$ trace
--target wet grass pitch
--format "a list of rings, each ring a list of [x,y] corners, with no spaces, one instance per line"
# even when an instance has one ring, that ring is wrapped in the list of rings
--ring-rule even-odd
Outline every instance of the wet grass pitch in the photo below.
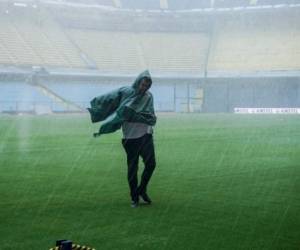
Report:
[[[130,207],[129,192],[126,177],[126,161],[121,142],[121,132],[93,139],[92,133],[98,130],[98,125],[91,125],[88,115],[20,116],[0,116],[0,250],[42,250],[51,248],[57,239],[69,239],[79,244],[101,249],[233,249],[300,249],[300,116],[292,115],[177,114],[160,114],[154,135],[156,150],[157,166],[149,187],[149,193],[154,203],[150,206]],[[140,160],[140,169],[144,166]]]

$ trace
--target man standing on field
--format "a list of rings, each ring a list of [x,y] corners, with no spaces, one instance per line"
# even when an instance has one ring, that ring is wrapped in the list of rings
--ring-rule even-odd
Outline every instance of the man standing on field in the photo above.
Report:
[[[151,200],[147,193],[147,187],[156,165],[153,137],[153,127],[156,122],[156,118],[153,103],[153,97],[149,90],[152,84],[152,79],[148,70],[146,70],[139,75],[131,87],[123,87],[102,96],[94,98],[91,102],[91,108],[88,109],[91,115],[92,122],[104,121],[100,128],[99,132],[93,135],[96,137],[102,134],[114,132],[122,127],[123,136],[122,143],[127,156],[127,169],[128,167],[127,177],[130,189],[131,203],[132,207],[137,207],[139,203],[139,196],[147,204],[151,204]],[[140,155],[143,160],[145,166],[141,178],[140,184],[138,186],[138,165]]]

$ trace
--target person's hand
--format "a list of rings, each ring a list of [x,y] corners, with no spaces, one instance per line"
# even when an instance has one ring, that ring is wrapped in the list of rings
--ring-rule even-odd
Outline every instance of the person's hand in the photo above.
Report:
[[[133,118],[136,113],[134,110],[130,108],[125,106],[124,108],[123,115],[127,120],[129,120]]]
[[[98,133],[94,133],[93,136],[95,138],[100,136],[100,134]]]
[[[145,118],[150,119],[155,117],[154,114],[150,113],[146,113],[143,112],[139,113],[145,117]]]

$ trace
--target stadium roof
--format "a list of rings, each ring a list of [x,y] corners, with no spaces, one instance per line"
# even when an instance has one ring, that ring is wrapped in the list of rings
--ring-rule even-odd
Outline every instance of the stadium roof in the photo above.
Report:
[[[300,0],[42,0],[38,1],[34,0],[0,0],[1,3],[8,3],[21,6],[25,4],[34,4],[43,3],[76,7],[87,8],[95,8],[110,11],[154,11],[161,12],[165,11],[176,12],[183,12],[194,11],[192,12],[226,11],[239,10],[272,9],[300,7]]]
[[[300,0],[75,0],[55,0],[56,2],[65,3],[79,4],[92,5],[99,5],[109,7],[128,9],[159,10],[157,9],[170,10],[189,10],[193,9],[216,8],[226,8],[264,6],[272,5],[270,6],[279,5],[295,5],[300,4]]]

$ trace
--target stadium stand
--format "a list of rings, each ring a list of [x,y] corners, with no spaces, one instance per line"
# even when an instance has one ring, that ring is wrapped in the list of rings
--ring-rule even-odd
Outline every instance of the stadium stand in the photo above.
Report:
[[[38,65],[62,68],[96,68],[101,72],[136,73],[146,68],[156,73],[197,74],[207,71],[222,71],[295,70],[299,69],[299,28],[296,24],[300,22],[296,12],[287,18],[283,18],[287,13],[278,14],[274,11],[270,14],[246,14],[241,16],[239,13],[227,15],[215,16],[214,30],[211,38],[207,31],[199,32],[179,32],[137,31],[134,26],[130,31],[122,31],[114,30],[119,24],[120,20],[114,16],[106,25],[106,29],[89,28],[90,22],[101,22],[103,16],[107,22],[107,12],[100,15],[98,11],[92,10],[93,19],[89,21],[81,20],[81,27],[76,28],[76,21],[70,29],[69,25],[76,19],[72,12],[72,8],[52,9],[41,8],[37,10],[32,8],[21,9],[13,8],[0,17],[0,49],[1,53],[0,63],[4,65]],[[56,13],[67,14],[67,21],[65,24],[63,19],[58,20]],[[89,11],[81,9],[84,17]],[[122,1],[122,3],[130,5],[130,1]],[[152,19],[152,25],[160,20]],[[142,23],[148,18],[141,18]],[[146,5],[142,0],[140,5]],[[175,2],[169,1],[170,6]]]
[[[89,30],[70,30],[68,32],[73,41],[91,58],[94,60],[97,65],[99,70],[103,72],[110,71],[117,72],[131,72],[140,71],[142,67],[139,59],[138,52],[135,45],[134,36],[132,33],[114,32],[105,32]]]
[[[133,83],[127,80],[147,68],[155,78],[156,83],[151,90],[155,96],[155,106],[160,111],[231,112],[236,106],[251,107],[268,105],[279,107],[283,105],[294,108],[299,102],[300,48],[300,23],[299,6],[290,6],[281,3],[296,3],[291,1],[274,1],[278,6],[259,7],[268,1],[239,1],[231,1],[232,5],[225,5],[225,1],[192,1],[162,1],[140,1],[133,10],[125,9],[135,3],[129,0],[119,1],[94,0],[88,4],[101,4],[88,6],[85,2],[62,1],[30,2],[21,8],[10,4],[0,6],[0,76],[2,112],[37,112],[38,106],[57,112],[79,112],[88,105],[90,99],[118,86]],[[25,85],[20,83],[20,88],[26,97],[27,106],[19,103],[20,95],[11,95],[14,91],[7,87],[7,78],[12,79],[12,88],[24,80],[39,67],[45,70],[39,76],[42,81],[37,84]],[[26,93],[31,91],[44,97],[29,98]],[[152,11],[163,6],[165,10]],[[282,91],[289,83],[288,91]],[[252,4],[256,8],[247,8]],[[190,11],[185,8],[197,8]],[[139,6],[146,9],[138,10]],[[217,96],[218,104],[214,103]],[[284,95],[274,95],[280,92]],[[292,93],[297,93],[291,99]],[[5,95],[12,96],[10,100]]]
[[[2,27],[1,21],[0,23],[0,57],[0,64],[7,64],[11,65],[12,64],[16,64],[16,60],[12,55],[7,49],[6,42],[3,40],[6,40],[8,35],[6,32],[5,36],[1,31],[3,30]]]
[[[7,49],[10,55],[7,62],[1,57],[1,61],[3,64],[30,65],[39,65],[78,68],[83,68],[86,66],[80,57],[78,52],[57,25],[45,12],[36,14],[34,10],[25,10],[12,9],[8,14],[2,15],[0,24],[1,28],[0,35],[1,48]],[[43,15],[43,19],[39,19],[39,15]]]
[[[167,72],[180,73],[199,74],[204,71],[206,53],[208,45],[208,38],[206,34],[197,33],[168,33],[164,34],[160,33],[146,33],[137,34],[137,40],[140,44],[145,62],[146,67],[150,69],[151,71],[159,73]]]
[[[71,30],[69,33],[75,43],[90,57],[94,59],[100,71],[137,72],[147,68],[154,72],[161,73],[163,72],[168,73],[172,72],[179,73],[200,73],[204,67],[204,61],[208,44],[208,40],[207,35],[203,34],[177,33],[154,33],[110,32],[105,32],[80,30]]]
[[[284,19],[282,15],[262,16],[258,15],[256,16],[248,15],[238,19],[240,21],[236,21],[232,17],[219,19],[215,27],[210,55],[208,65],[208,70],[213,71],[263,71],[286,70],[299,70],[300,62],[300,33],[298,24],[300,20],[295,14],[290,13],[290,17]]]
[[[1,15],[0,20],[0,36],[1,48],[7,52],[9,56],[4,57],[1,53],[1,62],[7,65],[11,64],[20,65],[33,64],[37,65],[42,63],[42,61],[33,51],[25,41],[16,28],[10,21],[8,16]],[[6,57],[7,61],[4,61]]]

